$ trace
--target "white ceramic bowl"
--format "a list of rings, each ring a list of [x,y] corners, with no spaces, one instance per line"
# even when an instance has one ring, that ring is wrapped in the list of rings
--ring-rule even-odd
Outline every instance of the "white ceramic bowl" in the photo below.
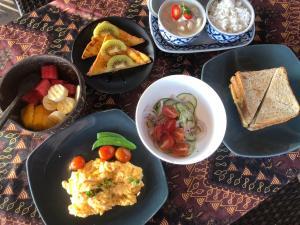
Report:
[[[248,31],[253,27],[255,20],[255,13],[253,7],[249,1],[247,0],[240,0],[243,4],[249,11],[251,15],[251,17],[249,25],[243,30],[239,32],[234,33],[226,32],[216,27],[211,21],[208,13],[210,9],[213,2],[217,1],[219,0],[211,0],[207,3],[206,8],[206,15],[208,23],[207,30],[209,36],[213,39],[219,42],[224,43],[230,43],[240,39],[241,35],[242,35]]]
[[[175,164],[183,164],[183,165],[195,163],[204,160],[214,153],[221,143],[225,134],[227,121],[225,109],[220,98],[214,90],[207,84],[199,79],[185,75],[171,75],[158,80],[149,86],[144,92],[140,98],[137,106],[135,118],[138,134],[143,143],[152,154],[164,161]],[[195,112],[196,116],[204,125],[204,130],[197,139],[196,148],[192,154],[186,157],[180,158],[164,153],[155,146],[148,132],[146,125],[146,120],[145,118],[151,110],[153,106],[159,99],[174,96],[181,93],[192,93],[197,99],[197,106]]]
[[[159,30],[163,38],[168,42],[173,45],[183,46],[189,44],[193,39],[199,35],[204,28],[206,23],[206,15],[204,7],[203,7],[199,1],[195,0],[182,0],[184,1],[176,0],[166,0],[160,7],[158,13],[158,22]],[[185,36],[179,36],[170,32],[163,24],[161,20],[163,16],[164,15],[162,15],[164,11],[166,6],[173,3],[180,3],[183,2],[187,2],[192,4],[196,6],[200,11],[202,18],[202,24],[197,31],[191,35]]]

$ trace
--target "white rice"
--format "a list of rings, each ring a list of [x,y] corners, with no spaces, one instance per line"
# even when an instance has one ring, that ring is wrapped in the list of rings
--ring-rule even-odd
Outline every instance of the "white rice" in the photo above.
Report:
[[[251,18],[251,14],[248,8],[244,6],[242,2],[239,0],[217,0],[212,3],[208,15],[209,13],[209,18],[210,20],[213,24],[215,26],[222,31],[230,33],[237,33],[242,31],[246,29],[249,25]]]

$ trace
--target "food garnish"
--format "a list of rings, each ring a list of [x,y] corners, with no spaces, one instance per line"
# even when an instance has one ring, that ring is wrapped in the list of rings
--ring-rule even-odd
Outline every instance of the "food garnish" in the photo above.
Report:
[[[116,150],[115,155],[116,159],[121,162],[125,163],[131,160],[131,152],[127,149],[123,147],[120,147]]]
[[[173,4],[171,8],[171,15],[173,19],[178,20],[181,16],[182,12],[181,11],[181,7],[177,4]]]
[[[101,146],[108,145],[116,146],[120,147],[124,147],[130,150],[132,150],[136,149],[136,145],[124,137],[125,136],[120,135],[112,134],[114,135],[109,135],[109,134],[107,131],[104,135],[102,134],[101,136],[101,131],[98,135],[97,133],[97,139],[94,143],[92,147],[93,150]]]
[[[85,159],[81,156],[75,156],[72,160],[69,166],[70,171],[71,170],[75,170],[82,169],[85,165]]]

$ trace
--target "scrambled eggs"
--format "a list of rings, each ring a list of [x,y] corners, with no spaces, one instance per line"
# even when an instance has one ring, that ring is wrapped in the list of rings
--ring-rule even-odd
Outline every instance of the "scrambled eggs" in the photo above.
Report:
[[[71,173],[71,177],[67,181],[63,181],[62,184],[63,188],[71,195],[71,205],[68,206],[69,213],[75,216],[82,217],[86,217],[90,215],[98,214],[103,215],[104,212],[110,210],[114,206],[118,205],[123,206],[132,205],[137,202],[137,197],[139,194],[141,189],[144,185],[142,181],[143,175],[143,169],[128,162],[126,163],[122,163],[118,161],[110,162],[102,162],[98,157],[97,159],[89,161],[84,168]]]

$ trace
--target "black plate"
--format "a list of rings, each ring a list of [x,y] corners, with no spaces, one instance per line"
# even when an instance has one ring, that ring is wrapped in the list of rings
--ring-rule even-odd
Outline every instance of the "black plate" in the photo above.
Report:
[[[134,122],[124,113],[119,110],[111,110],[92,114],[78,121],[63,131],[52,136],[36,149],[29,157],[26,164],[29,184],[32,196],[36,206],[45,224],[50,225],[91,225],[95,224],[99,225],[103,224],[108,225],[136,225],[145,224],[155,213],[160,208],[167,198],[168,190],[164,171],[161,162],[145,149],[138,136]],[[97,151],[92,151],[91,147],[98,131],[112,131],[122,134],[137,145],[137,149],[132,154],[132,163],[143,168],[144,177],[143,181],[145,185],[140,194],[135,205],[123,207],[115,207],[101,216],[92,216],[85,218],[80,218],[69,215],[67,207],[70,203],[70,197],[61,185],[62,180],[70,178],[70,171],[68,171],[68,165],[71,159],[78,154],[82,155],[88,160],[97,158]]]
[[[119,17],[106,17],[92,22],[85,27],[78,35],[73,45],[71,55],[72,61],[77,67],[84,76],[87,84],[93,88],[101,92],[113,94],[122,93],[126,92],[135,88],[147,78],[151,71],[154,63],[155,58],[155,54],[153,45],[152,41],[150,37],[144,29],[131,20],[125,18]],[[94,57],[84,60],[81,59],[81,56],[86,46],[89,42],[92,36],[94,28],[96,27],[98,23],[105,20],[108,21],[129,33],[138,37],[144,38],[145,42],[139,45],[132,47],[146,54],[151,58],[152,62],[146,65],[119,71],[113,73],[109,73],[92,77],[85,76],[96,57]]]
[[[298,101],[300,100],[300,63],[292,51],[287,47],[283,45],[253,45],[226,52],[208,61],[204,66],[202,72],[202,79],[215,89],[221,98],[225,107],[227,115],[227,129],[224,139],[224,143],[230,150],[239,155],[251,157],[268,157],[283,154],[295,150],[300,147],[300,116],[280,125],[276,125],[256,131],[249,131],[242,127],[240,119],[236,108],[233,102],[229,88],[230,78],[236,71],[258,70],[276,67],[283,66],[287,69],[289,80],[295,95]]]

